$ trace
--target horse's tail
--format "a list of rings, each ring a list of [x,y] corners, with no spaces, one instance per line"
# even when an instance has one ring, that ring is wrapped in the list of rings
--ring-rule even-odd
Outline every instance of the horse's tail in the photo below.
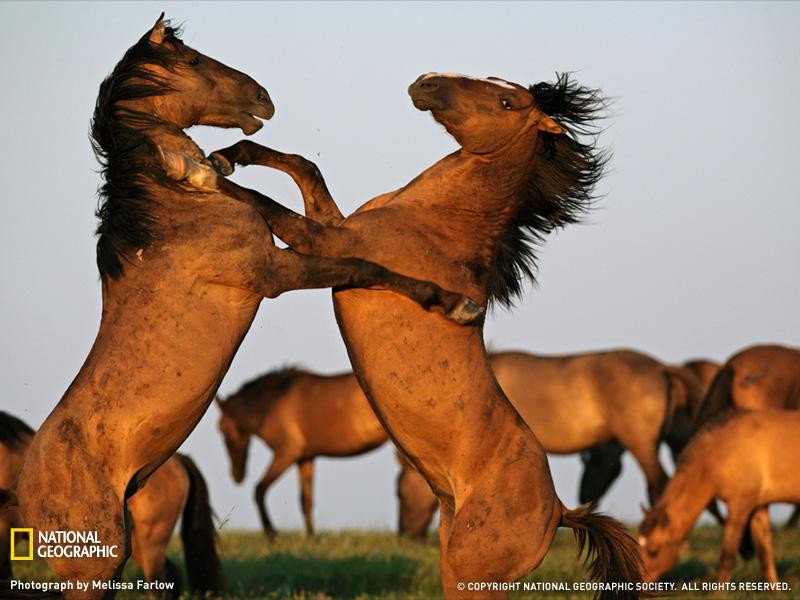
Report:
[[[695,420],[695,430],[699,429],[714,417],[726,411],[734,406],[732,389],[733,388],[734,370],[733,366],[729,362],[719,370],[713,379],[696,415]]]
[[[592,581],[619,582],[631,589],[606,590],[596,593],[595,598],[602,600],[632,600],[640,597],[642,593],[636,590],[636,584],[641,581],[643,568],[638,546],[622,523],[606,515],[590,512],[588,506],[584,505],[572,510],[568,509],[562,505],[561,526],[572,528],[579,546],[579,556],[589,545],[585,561],[589,563],[589,571]]]
[[[222,569],[216,546],[217,538],[212,516],[207,485],[201,473],[191,458],[179,453],[177,456],[186,470],[190,480],[190,488],[181,523],[181,537],[184,548],[184,553],[190,588],[193,592],[221,592],[223,585]]]

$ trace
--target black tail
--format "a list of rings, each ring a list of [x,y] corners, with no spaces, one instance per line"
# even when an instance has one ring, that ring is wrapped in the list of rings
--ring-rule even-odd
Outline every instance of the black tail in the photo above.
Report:
[[[177,454],[190,478],[190,490],[182,518],[181,533],[190,589],[194,592],[203,593],[207,591],[218,593],[223,589],[222,569],[216,546],[217,538],[212,516],[207,485],[200,471],[190,457],[182,454]]]
[[[631,584],[632,590],[602,591],[596,593],[595,598],[602,600],[634,600],[643,595],[635,589],[636,583],[642,581],[642,572],[643,568],[638,546],[623,524],[608,516],[590,512],[585,505],[572,510],[562,506],[561,526],[573,528],[579,547],[579,556],[589,544],[586,559],[589,564],[589,573],[592,581],[622,582]]]
[[[728,363],[719,370],[712,381],[699,409],[695,419],[695,431],[699,430],[702,426],[706,424],[713,418],[729,409],[734,408],[732,390],[734,374],[734,370],[732,365]]]

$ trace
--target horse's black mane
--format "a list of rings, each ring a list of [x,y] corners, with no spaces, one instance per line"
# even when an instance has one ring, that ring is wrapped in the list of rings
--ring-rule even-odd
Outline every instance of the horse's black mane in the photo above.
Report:
[[[16,450],[21,443],[23,435],[34,435],[34,430],[18,418],[11,415],[3,411],[0,411],[0,444],[1,444],[12,450]]]
[[[157,65],[169,70],[173,67],[177,57],[175,51],[182,48],[178,28],[171,27],[166,20],[164,43],[160,45],[149,43],[150,31],[128,50],[109,76],[101,83],[91,124],[91,143],[96,156],[102,167],[101,172],[105,182],[99,189],[99,202],[96,214],[100,221],[96,232],[99,237],[97,244],[97,262],[101,277],[119,278],[123,270],[122,259],[139,249],[146,247],[154,237],[154,219],[149,210],[155,202],[145,187],[148,180],[169,187],[175,187],[175,183],[166,177],[155,161],[155,147],[138,128],[159,122],[153,116],[121,107],[118,102],[169,93],[172,89],[164,79],[145,69],[145,65]]]
[[[603,175],[610,154],[596,146],[596,140],[599,130],[596,123],[607,107],[607,102],[600,91],[580,86],[570,79],[569,73],[557,74],[555,83],[542,82],[529,87],[538,108],[556,121],[563,130],[563,134],[540,132],[541,138],[537,146],[538,160],[531,178],[524,191],[524,200],[499,241],[487,284],[490,299],[508,307],[519,296],[525,279],[535,280],[536,262],[536,247],[541,244],[546,234],[559,227],[579,221],[594,199],[594,187]],[[580,138],[588,138],[584,143]]]
[[[234,396],[253,400],[278,397],[283,394],[294,381],[300,376],[308,373],[307,371],[295,366],[286,366],[269,372],[244,383]]]

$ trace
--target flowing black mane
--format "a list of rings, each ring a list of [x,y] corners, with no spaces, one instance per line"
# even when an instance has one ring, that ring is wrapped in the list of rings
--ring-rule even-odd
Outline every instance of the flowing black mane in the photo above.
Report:
[[[281,396],[297,378],[309,372],[294,366],[288,366],[282,368],[276,369],[249,381],[244,383],[241,387],[231,398],[237,397],[248,400],[257,401],[262,401],[269,398],[273,398]]]
[[[607,102],[600,91],[580,86],[570,79],[568,73],[557,74],[555,83],[537,83],[529,88],[539,109],[555,120],[563,130],[563,134],[542,133],[536,150],[538,158],[534,172],[524,191],[524,199],[499,241],[487,286],[490,300],[508,306],[519,296],[525,279],[535,281],[536,261],[536,247],[542,243],[545,235],[566,224],[578,222],[594,200],[594,187],[603,175],[610,154],[596,146],[596,140],[599,130],[596,121],[603,117]]]
[[[101,173],[105,182],[99,189],[99,202],[96,214],[100,221],[96,232],[99,237],[97,245],[97,262],[101,277],[119,278],[123,270],[122,260],[136,250],[146,247],[154,237],[154,219],[149,210],[155,202],[146,189],[147,180],[169,187],[175,187],[175,183],[167,178],[155,160],[155,147],[139,128],[159,122],[153,116],[121,107],[118,102],[166,94],[174,90],[166,82],[144,66],[157,65],[171,70],[182,46],[177,28],[170,27],[166,20],[164,44],[154,44],[149,42],[149,32],[128,50],[109,76],[101,83],[91,124],[91,142],[96,156],[102,167]]]
[[[16,450],[22,442],[23,436],[35,434],[34,430],[18,418],[11,415],[3,411],[0,411],[0,444],[1,444],[12,450]]]

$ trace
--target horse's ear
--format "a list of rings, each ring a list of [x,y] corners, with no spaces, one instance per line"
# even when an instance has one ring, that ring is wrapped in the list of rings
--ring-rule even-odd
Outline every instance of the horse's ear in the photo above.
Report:
[[[225,410],[224,404],[221,399],[218,395],[214,395],[214,400],[217,405],[221,411]]]
[[[650,513],[650,510],[642,503],[640,501],[640,507],[643,514],[646,518]]]
[[[164,39],[165,35],[164,12],[162,12],[160,16],[151,30],[148,38],[150,42],[157,45],[161,45]]]
[[[539,130],[547,132],[554,134],[562,134],[563,130],[552,118],[544,114],[542,114],[538,121],[537,125]]]

